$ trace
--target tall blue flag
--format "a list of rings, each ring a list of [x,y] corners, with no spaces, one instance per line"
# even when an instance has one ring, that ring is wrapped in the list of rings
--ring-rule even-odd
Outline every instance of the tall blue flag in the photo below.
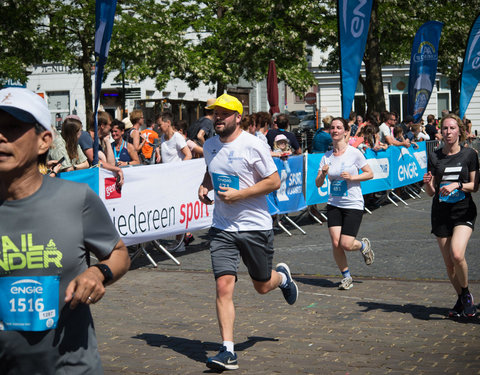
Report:
[[[351,110],[359,75],[368,33],[373,0],[338,0],[338,17],[340,52],[340,65],[342,100],[342,117],[348,119]]]
[[[96,0],[96,21],[95,44],[96,65],[95,68],[95,91],[94,114],[94,154],[93,165],[98,164],[98,136],[97,127],[98,129],[97,117],[101,88],[103,73],[108,54],[112,32],[117,1],[118,0]]]
[[[480,14],[473,24],[470,32],[467,46],[464,57],[460,93],[460,109],[459,113],[461,118],[463,119],[468,106],[471,99],[480,79]]]
[[[438,49],[443,23],[436,21],[428,21],[419,28],[415,36],[412,47],[410,66],[408,93],[408,114],[413,116],[415,123],[419,122],[425,110],[431,95],[435,82],[438,60]]]

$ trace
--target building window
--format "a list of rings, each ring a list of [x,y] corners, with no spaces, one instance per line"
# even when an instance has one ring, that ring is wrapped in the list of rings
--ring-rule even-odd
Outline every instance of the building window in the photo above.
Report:
[[[49,91],[51,92],[46,92],[47,98],[48,107],[50,111],[51,115],[51,123],[59,130],[64,119],[70,112],[70,95],[69,91]]]
[[[407,115],[408,113],[408,94],[390,94],[389,97],[389,111],[397,113],[400,118],[397,120],[399,121],[403,120]]]
[[[441,118],[442,116],[442,110],[447,109],[445,110],[450,110],[449,101],[450,103],[449,97],[449,93],[447,92],[448,93],[443,92],[445,93],[438,93],[437,96],[437,118]]]

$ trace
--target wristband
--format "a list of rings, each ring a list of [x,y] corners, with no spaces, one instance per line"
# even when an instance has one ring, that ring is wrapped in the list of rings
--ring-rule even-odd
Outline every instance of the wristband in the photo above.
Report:
[[[462,190],[463,188],[463,184],[460,180],[458,183],[458,186],[459,184],[458,190]]]
[[[98,263],[91,266],[92,267],[97,267],[101,272],[104,277],[103,285],[105,285],[110,281],[113,279],[113,274],[110,268],[106,264],[100,263]]]

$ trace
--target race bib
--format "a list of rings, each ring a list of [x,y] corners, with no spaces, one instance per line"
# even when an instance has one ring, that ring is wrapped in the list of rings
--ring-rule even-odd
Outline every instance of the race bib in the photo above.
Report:
[[[465,199],[465,194],[463,191],[455,189],[449,195],[445,196],[443,196],[439,194],[439,200],[440,202],[451,203],[455,203]],[[440,188],[446,185],[450,184],[450,182],[440,183]]]
[[[347,181],[345,180],[333,180],[330,185],[330,192],[332,196],[342,197],[344,196],[348,196],[348,192]]]
[[[217,193],[220,189],[220,187],[229,187],[234,189],[239,190],[239,177],[237,176],[228,175],[222,174],[212,173],[212,180],[214,188],[214,189]]]
[[[24,277],[0,277],[0,330],[31,331],[43,331],[55,328],[57,324],[59,312],[59,276],[26,276]]]

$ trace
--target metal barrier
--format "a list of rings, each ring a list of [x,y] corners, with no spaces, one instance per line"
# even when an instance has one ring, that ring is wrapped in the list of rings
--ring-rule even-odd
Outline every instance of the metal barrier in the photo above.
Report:
[[[431,152],[432,152],[439,148],[443,146],[443,141],[435,140],[430,140],[426,141],[426,147],[427,155]]]

